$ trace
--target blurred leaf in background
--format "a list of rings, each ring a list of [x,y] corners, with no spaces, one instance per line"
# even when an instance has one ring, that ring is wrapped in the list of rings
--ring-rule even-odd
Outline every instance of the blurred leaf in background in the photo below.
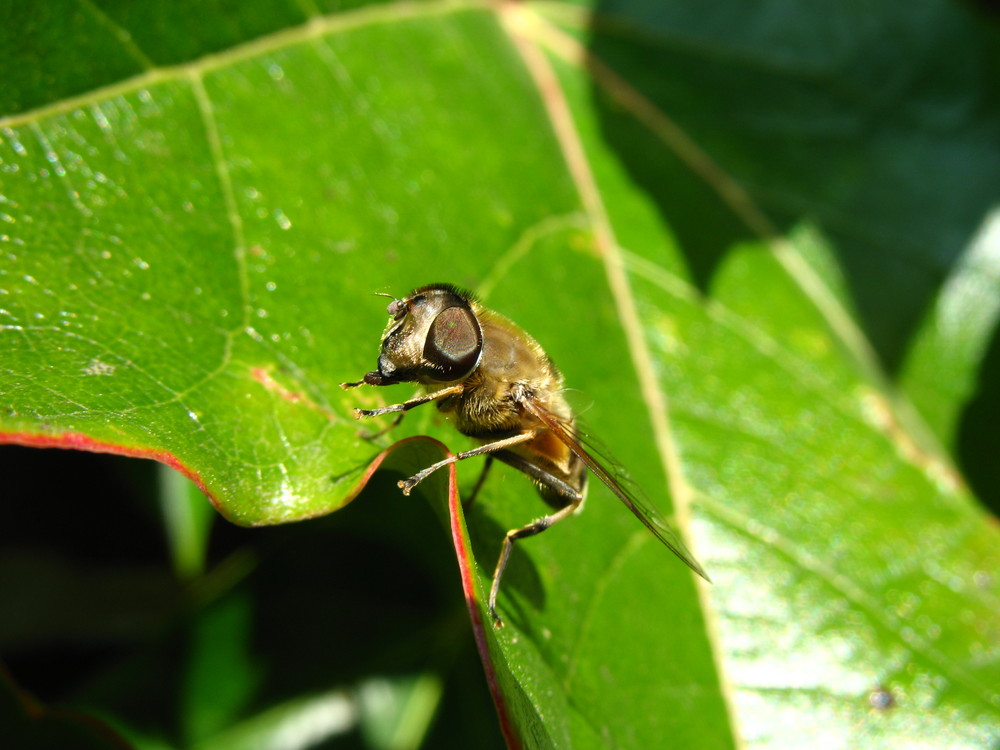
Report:
[[[0,442],[150,457],[187,475],[104,457],[5,448],[7,521],[0,529],[0,650],[16,693],[93,713],[137,747],[289,748],[526,747],[985,747],[1000,741],[1000,534],[975,496],[1000,505],[994,430],[1000,416],[997,319],[1000,314],[1000,49],[994,20],[959,2],[850,4],[639,2],[331,2],[6,4],[0,47]],[[457,450],[468,446],[427,408],[414,412],[390,438],[364,439],[351,408],[410,396],[409,391],[339,390],[374,366],[386,294],[440,280],[468,287],[534,335],[561,367],[584,419],[683,531],[715,583],[702,587],[602,487],[592,486],[586,512],[517,547],[499,603],[506,628],[477,633],[490,680],[484,682],[443,528],[445,476],[403,499],[394,482],[435,459],[432,444],[413,444],[392,456],[351,505],[371,461],[396,437],[432,433]],[[478,613],[504,531],[540,514],[543,507],[523,476],[500,469],[468,512],[473,568],[469,604]],[[268,529],[216,523],[197,486],[228,520]],[[468,490],[479,467],[461,467],[458,484]]]

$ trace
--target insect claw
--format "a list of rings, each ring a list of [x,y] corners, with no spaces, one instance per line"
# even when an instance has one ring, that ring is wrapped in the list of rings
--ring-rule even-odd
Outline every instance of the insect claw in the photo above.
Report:
[[[400,488],[405,496],[409,496],[413,487],[415,487],[419,480],[415,482],[413,477],[405,480],[401,480],[397,483]]]
[[[493,607],[489,607],[488,612],[492,620],[495,629],[500,629],[504,627],[504,623]]]
[[[386,412],[384,408],[374,409],[365,409],[355,408],[354,410],[356,418],[371,417],[379,416]]]

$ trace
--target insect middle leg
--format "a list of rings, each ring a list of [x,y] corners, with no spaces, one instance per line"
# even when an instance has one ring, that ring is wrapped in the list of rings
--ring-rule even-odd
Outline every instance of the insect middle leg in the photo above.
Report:
[[[402,480],[397,484],[403,491],[404,495],[409,495],[412,489],[433,472],[448,465],[464,459],[480,455],[493,453],[534,439],[537,434],[537,429],[532,429],[482,445],[474,449],[461,452],[429,466],[406,480]]]
[[[482,469],[478,478],[470,493],[463,501],[463,505],[467,508],[472,506],[480,490],[484,484],[489,473],[495,456],[487,453]]]

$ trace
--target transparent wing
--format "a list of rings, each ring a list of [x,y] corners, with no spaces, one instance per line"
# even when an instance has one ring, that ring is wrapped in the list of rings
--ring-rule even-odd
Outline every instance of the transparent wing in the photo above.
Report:
[[[575,454],[584,462],[594,475],[600,479],[659,540],[695,572],[707,581],[712,582],[702,567],[687,548],[678,534],[644,498],[638,487],[623,476],[617,476],[589,452],[584,446],[580,438],[567,428],[566,424],[533,399],[526,399],[521,402],[526,410],[534,416],[551,431]]]

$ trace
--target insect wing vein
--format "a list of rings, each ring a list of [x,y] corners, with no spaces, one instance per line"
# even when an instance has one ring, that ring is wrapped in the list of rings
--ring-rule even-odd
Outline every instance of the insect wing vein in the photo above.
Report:
[[[677,533],[660,515],[653,507],[641,501],[636,492],[628,489],[600,463],[564,425],[562,421],[534,399],[529,398],[522,402],[525,408],[551,431],[575,454],[584,462],[587,466],[629,509],[657,538],[695,572],[707,581],[712,582],[700,564],[689,551]]]

